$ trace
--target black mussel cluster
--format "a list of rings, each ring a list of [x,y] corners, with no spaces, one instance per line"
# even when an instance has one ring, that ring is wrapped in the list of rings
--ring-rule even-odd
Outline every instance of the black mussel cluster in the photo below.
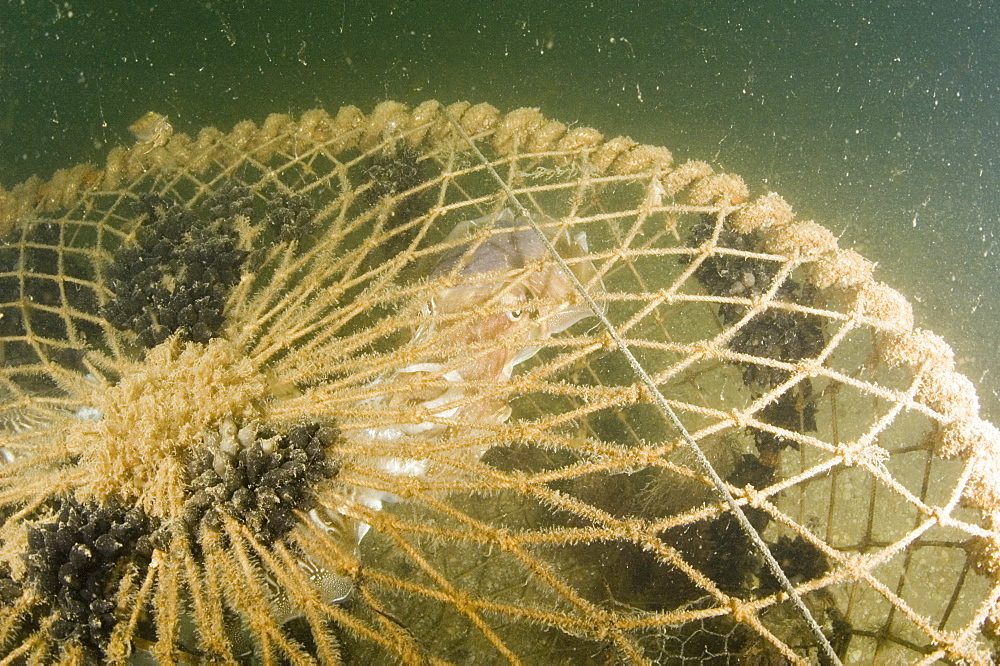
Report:
[[[135,212],[140,221],[134,240],[117,251],[105,274],[106,284],[113,295],[103,307],[102,314],[109,323],[119,329],[134,332],[140,345],[152,348],[177,333],[183,341],[204,342],[221,335],[224,322],[224,312],[229,292],[239,282],[247,252],[239,248],[239,237],[233,226],[233,216],[249,207],[250,200],[240,189],[232,189],[207,205],[208,214],[201,215],[164,197],[145,195],[135,203]]]
[[[816,316],[770,307],[744,323],[729,341],[730,350],[760,358],[792,363],[817,356],[827,344],[821,318]],[[714,520],[708,530],[715,549],[705,565],[705,572],[724,591],[734,596],[765,595],[778,591],[778,582],[735,519],[727,513]],[[768,259],[727,254],[712,254],[699,265],[694,274],[702,288],[712,296],[756,298],[773,288],[780,264]],[[757,452],[743,454],[726,480],[736,487],[766,488],[775,480],[778,456],[785,447],[799,448],[794,440],[756,428],[750,428]],[[756,414],[758,420],[792,432],[804,433],[816,430],[816,407],[810,380],[805,378],[786,390]],[[802,537],[782,536],[768,546],[792,583],[814,579],[826,573],[829,567],[826,556]],[[743,363],[742,381],[755,396],[761,396],[788,381],[789,372],[763,363]],[[724,225],[716,239],[717,246],[749,252],[760,252],[760,239],[757,233],[741,234]],[[775,300],[811,306],[815,299],[814,289],[787,277],[775,292]],[[701,247],[714,236],[717,219],[705,214],[692,228],[686,244],[693,248]],[[723,303],[718,306],[718,314],[723,323],[730,326],[742,320],[750,310],[742,304]],[[763,532],[771,519],[764,510],[749,508],[746,512],[754,529]]]
[[[145,514],[140,507],[128,506],[112,497],[101,503],[91,500],[81,503],[70,495],[49,500],[53,515],[28,527],[24,577],[19,582],[11,578],[9,568],[0,572],[0,606],[11,606],[28,585],[37,603],[22,620],[25,631],[31,631],[43,617],[54,613],[56,618],[49,627],[49,632],[56,641],[77,641],[88,657],[97,660],[104,652],[117,621],[114,593],[126,579],[141,582],[149,566],[154,548],[165,548],[168,539],[160,521]]]
[[[188,466],[188,498],[184,506],[183,518],[194,534],[203,527],[216,530],[220,527],[221,512],[244,524],[260,543],[271,543],[285,536],[295,523],[295,511],[308,509],[315,483],[336,476],[339,467],[327,456],[327,449],[341,435],[335,427],[315,423],[294,425],[282,434],[268,428],[242,428],[251,441],[228,447],[225,442],[195,450]]]

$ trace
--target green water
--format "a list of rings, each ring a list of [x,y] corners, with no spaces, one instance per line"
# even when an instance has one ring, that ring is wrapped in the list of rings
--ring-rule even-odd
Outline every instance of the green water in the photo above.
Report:
[[[81,161],[99,161],[110,146],[132,142],[127,127],[150,108],[168,115],[180,132],[314,107],[354,104],[366,110],[385,97],[413,103],[426,99],[489,101],[503,110],[536,105],[551,117],[670,147],[679,158],[702,158],[745,176],[755,192],[779,190],[804,217],[818,219],[879,264],[878,276],[911,296],[921,325],[945,335],[957,351],[962,368],[979,386],[987,416],[1000,417],[998,353],[1000,300],[997,289],[1000,193],[1000,11],[993,2],[652,2],[475,3],[330,1],[301,3],[187,2],[1,2],[0,7],[0,184],[7,185]]]

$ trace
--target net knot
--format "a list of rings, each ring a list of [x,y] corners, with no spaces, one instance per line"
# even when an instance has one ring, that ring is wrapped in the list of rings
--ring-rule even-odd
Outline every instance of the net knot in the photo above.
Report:
[[[838,453],[845,466],[852,467],[856,466],[868,468],[881,468],[889,456],[888,452],[882,447],[877,444],[862,441],[858,441],[841,446]]]
[[[753,508],[764,510],[767,506],[767,497],[761,492],[750,484],[747,484],[742,490],[748,505]]]
[[[706,358],[711,358],[715,356],[714,352],[716,348],[713,344],[707,341],[700,341],[691,345],[689,356],[694,362]]]
[[[755,311],[761,311],[767,308],[768,303],[772,302],[772,298],[766,291],[752,296],[749,300],[751,309]]]
[[[800,374],[804,377],[816,377],[822,374],[824,366],[822,362],[815,358],[806,358],[796,363],[796,374]]]
[[[639,520],[634,519],[623,522],[621,526],[622,535],[628,538],[631,542],[641,544],[646,544],[647,541],[644,523]],[[643,548],[648,550],[650,546],[646,545]]]
[[[750,420],[742,410],[735,409],[730,412],[730,418],[735,426],[738,428],[744,428],[748,426],[750,422]]]
[[[747,605],[742,603],[738,598],[732,597],[728,599],[729,613],[733,620],[741,624],[748,624],[753,617],[753,613]]]
[[[935,520],[940,525],[945,527],[954,522],[947,513],[945,509],[941,507],[934,506],[929,509],[929,516]]]
[[[617,349],[618,345],[611,333],[607,331],[603,331],[598,338],[602,348],[607,351],[613,351]]]

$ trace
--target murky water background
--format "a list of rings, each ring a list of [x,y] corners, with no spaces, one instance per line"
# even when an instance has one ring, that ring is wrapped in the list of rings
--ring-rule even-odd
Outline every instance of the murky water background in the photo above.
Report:
[[[464,3],[331,1],[315,3],[271,3],[268,10],[237,2],[155,3],[4,2],[0,7],[0,184],[6,185],[82,161],[100,161],[111,146],[132,142],[127,127],[149,109],[168,114],[178,130],[192,132],[209,123],[225,129],[242,119],[352,103],[368,111],[386,97],[413,104],[425,99],[487,101],[506,111],[521,106],[539,106],[548,116],[670,147],[678,159],[705,159],[744,176],[755,193],[778,190],[804,218],[815,218],[879,264],[877,276],[911,296],[921,325],[945,335],[961,358],[961,367],[979,386],[987,417],[1000,418],[1000,306],[998,240],[1000,229],[1000,10],[991,2],[944,3],[904,1],[731,3],[667,2]]]

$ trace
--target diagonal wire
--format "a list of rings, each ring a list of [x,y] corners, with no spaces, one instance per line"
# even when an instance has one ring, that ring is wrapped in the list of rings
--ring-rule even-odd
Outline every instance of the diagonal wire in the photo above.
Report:
[[[442,106],[441,110],[502,189],[521,215],[526,218],[560,268],[613,339],[642,383],[649,391],[659,411],[676,430],[694,454],[700,470],[710,478],[717,493],[727,504],[743,530],[751,540],[814,635],[824,656],[830,663],[838,666],[842,663],[820,627],[767,547],[765,543],[696,441],[688,431],[670,406],[654,381],[632,353],[627,343],[607,317],[603,310],[591,296],[528,211],[518,199],[512,190],[478,148],[464,129],[447,109]]]

